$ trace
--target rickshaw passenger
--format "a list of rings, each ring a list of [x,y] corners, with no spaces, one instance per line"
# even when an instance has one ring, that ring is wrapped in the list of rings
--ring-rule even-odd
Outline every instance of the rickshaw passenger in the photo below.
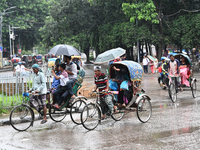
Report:
[[[66,62],[66,66],[65,71],[68,73],[69,77],[69,81],[67,81],[66,85],[67,89],[63,95],[65,98],[69,93],[71,97],[72,95],[73,97],[73,92],[72,88],[74,84],[77,80],[77,65],[71,61],[71,56],[64,56],[64,62]]]
[[[122,68],[116,68],[114,65],[113,68],[116,72],[116,76],[115,79],[112,80],[115,81],[119,82],[120,86],[120,95],[123,95],[123,97],[120,97],[120,101],[118,102],[123,103],[122,106],[125,107],[128,102],[128,100],[126,96],[124,96],[123,92],[127,91],[129,90],[129,86],[131,86],[130,80],[127,69],[124,65]]]
[[[59,71],[61,71],[61,74],[58,76],[56,75],[54,70],[52,70],[52,72],[54,76],[57,80],[60,80],[60,87],[58,87],[56,91],[53,94],[56,105],[54,105],[54,107],[59,108],[60,108],[61,105],[64,100],[65,96],[63,94],[66,90],[67,89],[66,84],[68,80],[69,82],[68,74],[65,70],[65,64],[60,64],[59,67]]]
[[[49,92],[53,94],[56,90],[57,88],[60,84],[60,80],[55,78],[54,76],[53,81],[51,87],[51,89],[48,89]],[[58,75],[62,72],[60,71],[59,70],[59,65],[58,63],[55,67],[55,70],[54,71],[57,76],[60,76]],[[48,102],[50,105],[50,95],[48,92],[47,97]],[[54,103],[54,97],[53,99],[53,105]]]
[[[100,93],[102,91],[108,92],[109,86],[108,80],[106,75],[105,74],[100,72],[100,66],[95,66],[94,69],[95,76],[94,77],[95,83],[96,85],[95,92],[98,88]],[[104,94],[100,94],[100,103],[103,115],[101,119],[105,119],[106,116],[105,115],[108,109],[112,112],[114,108],[115,111],[117,107],[113,105],[112,98],[112,96],[108,93],[102,93]]]
[[[180,67],[180,72],[181,80],[181,84],[189,87],[190,85],[188,80],[187,79],[189,78],[188,73],[189,69],[190,71],[189,65],[187,65],[185,57],[182,57],[181,59],[182,61]]]
[[[33,82],[34,80],[33,87],[28,91],[30,92],[34,91],[34,92],[39,94],[39,96],[31,95],[30,98],[30,102],[36,110],[41,111],[42,108],[44,111],[44,117],[42,121],[41,120],[41,124],[43,124],[47,122],[46,114],[47,110],[46,105],[46,95],[47,91],[46,84],[45,75],[41,72],[38,64],[34,64],[32,67],[34,74],[34,78]]]
[[[170,77],[175,78],[175,77],[179,77],[180,75],[180,62],[176,59],[175,58],[173,55],[170,55],[170,60],[168,68],[168,70]],[[177,81],[177,83],[175,83],[177,87],[180,86],[180,82]],[[180,87],[181,91],[183,91],[182,87]]]

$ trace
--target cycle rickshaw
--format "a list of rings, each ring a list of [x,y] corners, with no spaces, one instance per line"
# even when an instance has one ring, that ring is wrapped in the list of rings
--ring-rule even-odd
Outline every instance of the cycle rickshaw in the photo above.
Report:
[[[178,91],[181,91],[180,86],[182,87],[183,89],[183,91],[191,91],[192,93],[193,98],[195,98],[197,94],[197,87],[196,83],[197,81],[194,77],[192,67],[192,63],[189,57],[185,54],[179,53],[177,53],[172,55],[176,56],[174,57],[180,61],[182,57],[183,58],[184,56],[187,66],[187,79],[189,82],[189,86],[181,85],[180,84],[181,82],[181,78],[179,77],[170,77],[169,75],[170,81],[170,82],[168,90],[169,96],[172,102],[175,103],[177,99],[177,95]]]
[[[108,112],[108,116],[110,116],[116,121],[120,121],[127,112],[136,112],[138,118],[142,123],[146,123],[150,118],[152,113],[152,108],[150,100],[151,100],[149,96],[143,92],[145,91],[143,90],[139,90],[137,92],[133,93],[133,89],[132,92],[130,89],[130,96],[128,99],[128,103],[125,107],[121,107],[120,104],[120,94],[123,98],[124,94],[124,93],[118,90],[116,91],[109,91],[109,92],[112,96],[113,102],[116,107],[117,105],[117,112]],[[101,92],[94,92],[98,95],[95,101],[90,101],[84,108],[81,114],[81,121],[83,126],[88,130],[92,130],[96,128],[101,122],[101,108],[99,102],[99,94],[104,93],[106,92],[105,91]],[[132,84],[128,87],[131,89],[133,88],[133,84],[138,90],[140,88],[142,78],[143,70],[141,65],[135,62],[131,61],[120,61],[122,62],[117,62],[113,63],[110,67],[110,77],[111,79],[115,78],[116,73],[113,69],[113,66],[120,68],[126,68],[128,75],[130,80],[128,81]],[[116,93],[119,98],[117,102],[115,95]]]
[[[84,76],[80,73],[78,76],[77,81],[74,85],[73,88],[73,92],[75,96],[75,97],[73,100],[71,97],[67,96],[64,101],[61,107],[61,108],[58,109],[50,105],[48,114],[53,121],[58,122],[62,121],[66,116],[68,114],[70,114],[71,119],[74,123],[79,125],[81,124],[80,115],[83,109],[86,104],[86,100],[88,100],[83,96],[78,96],[78,90],[83,86],[81,85]],[[32,127],[35,119],[35,112],[29,102],[29,93],[24,93],[23,96],[23,100],[21,105],[14,107],[15,108],[11,111],[10,118],[10,123],[12,127],[18,131],[23,131],[27,130],[31,125]],[[38,115],[43,116],[43,110],[41,111],[35,110],[40,114]],[[30,93],[36,95],[38,94]]]

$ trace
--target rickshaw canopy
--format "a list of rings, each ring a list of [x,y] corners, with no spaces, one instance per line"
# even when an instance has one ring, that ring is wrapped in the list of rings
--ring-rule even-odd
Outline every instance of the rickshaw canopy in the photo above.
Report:
[[[140,64],[133,61],[125,60],[126,61],[114,62],[110,67],[110,71],[111,73],[111,68],[116,65],[121,65],[126,66],[129,72],[130,79],[133,81],[140,81],[142,80],[143,70],[142,66]]]
[[[61,62],[60,58],[51,58],[49,59],[48,60],[48,68],[51,69],[53,65],[55,68],[55,65],[62,63]]]
[[[72,59],[76,58],[81,59],[81,56],[71,56]]]
[[[192,66],[192,63],[188,55],[181,53],[176,53],[172,55],[176,56],[174,57],[179,56],[185,57],[186,61],[188,61],[189,65]]]

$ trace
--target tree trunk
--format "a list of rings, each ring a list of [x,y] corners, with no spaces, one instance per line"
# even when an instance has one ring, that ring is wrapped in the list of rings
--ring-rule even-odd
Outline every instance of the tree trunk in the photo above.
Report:
[[[84,53],[86,54],[87,58],[86,62],[89,63],[90,62],[89,57],[89,47],[88,47],[84,49]]]
[[[130,53],[130,49],[128,47],[126,52],[127,56],[127,59],[131,59]]]
[[[162,14],[161,9],[162,4],[162,0],[154,0],[154,4],[156,7],[156,12],[158,13],[159,23],[159,28],[161,37],[160,40],[160,45],[158,46],[157,55],[158,59],[160,59],[162,55],[163,45],[163,28],[161,14]]]
[[[146,53],[147,54],[149,55],[149,50],[147,44],[147,42],[145,41]]]
[[[150,44],[148,42],[148,46],[150,54],[150,55],[154,55],[152,53],[152,49]]]
[[[130,50],[131,55],[130,53],[131,57],[130,59],[133,60],[133,48],[132,47],[129,48]]]

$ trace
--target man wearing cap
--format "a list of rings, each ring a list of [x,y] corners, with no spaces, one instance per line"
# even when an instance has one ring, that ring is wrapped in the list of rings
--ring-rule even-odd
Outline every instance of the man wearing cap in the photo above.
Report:
[[[95,83],[96,85],[95,92],[98,88],[100,93],[102,91],[108,92],[109,87],[109,83],[107,78],[105,74],[100,72],[101,67],[99,66],[95,66],[94,69],[95,76],[94,77]],[[117,107],[113,105],[112,98],[112,96],[108,93],[102,93],[104,94],[100,94],[100,103],[102,111],[103,116],[102,116],[101,120],[105,119],[105,115],[107,111],[107,106],[112,113],[113,109],[116,110]]]
[[[34,80],[33,85],[33,87],[28,91],[31,92],[39,94],[39,96],[35,95],[31,95],[30,98],[30,102],[35,109],[39,111],[44,110],[44,117],[42,121],[41,120],[41,124],[43,124],[47,122],[46,114],[47,110],[46,105],[46,96],[47,90],[45,76],[42,71],[41,72],[38,64],[34,64],[32,67],[34,73],[33,82]]]

